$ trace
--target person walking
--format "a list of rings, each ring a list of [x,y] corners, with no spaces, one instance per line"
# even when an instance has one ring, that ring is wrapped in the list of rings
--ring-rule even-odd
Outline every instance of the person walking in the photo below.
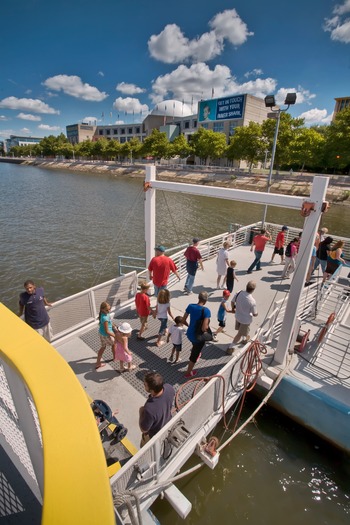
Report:
[[[168,314],[174,321],[174,317],[171,311],[170,304],[170,294],[169,290],[165,289],[161,289],[158,294],[157,301],[156,310],[155,314],[160,322],[160,326],[157,340],[155,344],[159,347],[165,343],[162,341],[162,337],[167,335],[167,330]]]
[[[165,255],[165,247],[161,245],[155,246],[155,256],[151,260],[148,267],[149,275],[150,280],[152,280],[154,285],[154,295],[158,297],[159,290],[167,287],[169,276],[172,271],[180,281],[180,276],[178,273],[176,265],[172,259]]]
[[[113,330],[113,326],[110,314],[111,306],[106,302],[102,302],[100,306],[99,317],[98,315],[99,325],[99,335],[101,346],[98,352],[97,356],[97,360],[95,366],[95,370],[105,366],[105,363],[102,363],[102,357],[105,350],[107,346],[110,346],[113,350],[115,342],[115,335]]]
[[[140,446],[142,447],[158,432],[169,422],[172,417],[171,412],[175,396],[175,391],[172,385],[164,383],[163,377],[158,372],[148,372],[144,379],[144,386],[146,391],[149,395],[145,405],[139,409],[139,425],[142,435]]]
[[[281,230],[277,235],[275,243],[274,251],[270,262],[272,263],[276,254],[280,255],[281,259],[281,265],[284,261],[284,254],[285,236],[285,232],[289,230],[287,226],[283,226]]]
[[[297,254],[297,248],[299,241],[299,237],[296,237],[287,245],[285,253],[285,264],[281,277],[282,279],[287,278],[289,278],[290,274],[294,272],[295,268],[295,262]]]
[[[251,274],[255,266],[257,271],[261,270],[261,258],[267,242],[271,240],[271,234],[264,229],[261,229],[261,233],[255,236],[252,242],[250,252],[255,248],[255,258],[253,262],[247,270],[247,274]]]
[[[226,289],[230,291],[230,293],[232,293],[234,285],[234,283],[235,279],[238,283],[238,279],[236,275],[235,271],[237,264],[235,260],[231,260],[227,269],[226,278],[225,285],[226,283]]]
[[[136,293],[135,300],[136,310],[140,320],[141,326],[136,339],[144,340],[143,333],[147,328],[148,317],[153,311],[150,305],[150,298],[147,293],[150,287],[149,283],[142,283],[140,288],[141,288],[140,292]]]
[[[181,361],[180,355],[182,348],[182,339],[185,332],[185,328],[182,321],[182,316],[176,316],[173,325],[171,325],[169,329],[167,339],[167,343],[171,339],[173,346],[171,354],[169,360],[171,362],[177,363],[177,362]],[[176,353],[175,360],[174,362],[174,356]]]
[[[128,340],[131,336],[132,332],[132,328],[130,324],[124,321],[120,326],[118,326],[115,332],[114,360],[116,361],[119,360],[119,366],[120,364],[119,372],[122,373],[127,370],[128,371],[134,370],[136,367],[132,362],[132,353],[128,346]],[[128,364],[128,368],[125,368],[124,363]]]
[[[184,288],[184,293],[188,294],[192,293],[192,289],[194,284],[195,276],[199,265],[202,271],[204,270],[201,254],[198,247],[200,239],[196,237],[192,239],[192,245],[187,248],[184,254],[186,260],[186,264],[187,276]]]
[[[27,280],[24,284],[25,292],[22,292],[19,297],[19,316],[22,316],[24,311],[24,321],[48,341],[51,342],[53,335],[52,328],[50,322],[50,318],[46,310],[45,306],[51,307],[53,303],[47,301],[43,287],[37,287],[33,280]]]
[[[222,279],[222,286],[224,285],[226,277],[227,268],[229,265],[229,255],[228,248],[230,247],[230,243],[228,241],[224,241],[223,245],[219,250],[217,256],[216,264],[217,266],[217,288],[220,289],[221,287],[220,283]]]
[[[316,252],[316,260],[314,268],[313,273],[317,270],[318,266],[321,266],[322,272],[323,273],[326,271],[327,261],[328,256],[331,249],[331,244],[333,243],[333,239],[331,236],[327,236],[324,240],[320,242],[318,248]]]
[[[187,370],[184,377],[189,378],[197,375],[197,371],[192,369],[199,358],[202,350],[205,344],[205,341],[198,341],[196,334],[196,330],[197,322],[203,319],[202,324],[202,331],[206,331],[209,327],[211,314],[210,310],[205,305],[208,299],[208,292],[200,292],[198,296],[198,304],[189,304],[182,319],[184,325],[188,326],[187,333],[187,337],[192,344],[192,347]],[[190,322],[188,325],[187,321],[188,315],[190,318]]]
[[[234,312],[236,321],[235,328],[238,331],[228,348],[227,353],[232,354],[242,337],[245,344],[250,338],[250,326],[254,317],[258,315],[257,310],[256,302],[252,295],[256,288],[256,283],[253,281],[249,281],[246,286],[246,290],[240,291],[232,298],[232,312]]]
[[[217,318],[219,326],[216,331],[213,335],[213,341],[217,342],[218,340],[217,336],[220,332],[224,332],[224,331],[226,324],[226,313],[228,312],[232,312],[232,310],[228,308],[227,304],[230,296],[230,291],[228,290],[224,290],[223,293],[218,311]]]

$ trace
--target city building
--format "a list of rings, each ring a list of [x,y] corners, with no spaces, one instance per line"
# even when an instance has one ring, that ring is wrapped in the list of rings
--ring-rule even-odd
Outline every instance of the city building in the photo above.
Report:
[[[42,139],[43,141],[43,137],[26,137],[20,136],[10,135],[10,138],[5,140],[5,152],[9,152],[12,147],[19,146],[28,146],[32,145],[39,144]]]
[[[336,101],[332,120],[334,120],[337,114],[342,110],[348,107],[350,107],[350,97],[341,97],[339,98],[335,98],[335,102]]]

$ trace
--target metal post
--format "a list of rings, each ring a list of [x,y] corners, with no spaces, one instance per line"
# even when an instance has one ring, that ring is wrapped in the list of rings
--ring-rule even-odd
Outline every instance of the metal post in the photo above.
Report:
[[[295,321],[297,317],[301,295],[304,288],[305,281],[311,258],[315,238],[318,228],[321,216],[323,203],[325,198],[329,180],[327,177],[314,177],[310,199],[306,199],[315,204],[314,210],[305,218],[304,227],[297,259],[296,269],[292,277],[292,281],[280,334],[275,355],[275,362],[279,364],[284,364],[289,348],[294,330]]]
[[[155,208],[156,190],[152,186],[152,182],[156,180],[156,168],[154,165],[146,166],[146,183],[150,183],[151,187],[146,191],[145,196],[145,232],[146,254],[146,268],[154,254],[155,238]]]
[[[281,110],[280,108],[276,113],[277,113],[276,127],[275,130],[273,145],[271,156],[270,166],[268,178],[267,192],[269,193],[270,191],[272,177],[272,173],[273,169],[278,136],[280,120]],[[267,211],[267,205],[265,205],[265,207],[262,222],[262,226],[264,227],[266,219]]]

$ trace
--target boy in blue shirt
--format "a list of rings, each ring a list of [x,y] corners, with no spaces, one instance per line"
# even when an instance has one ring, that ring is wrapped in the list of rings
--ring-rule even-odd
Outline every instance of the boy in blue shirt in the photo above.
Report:
[[[232,310],[227,307],[227,303],[230,296],[230,291],[228,290],[224,290],[223,292],[223,296],[219,307],[217,317],[219,325],[218,329],[216,331],[213,335],[213,341],[218,341],[217,337],[218,333],[223,332],[226,325],[226,313],[228,312],[232,312]]]

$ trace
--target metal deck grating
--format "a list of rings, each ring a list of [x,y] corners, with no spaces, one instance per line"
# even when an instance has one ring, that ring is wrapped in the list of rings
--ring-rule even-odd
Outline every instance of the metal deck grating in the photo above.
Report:
[[[184,334],[181,356],[181,362],[173,364],[168,360],[171,352],[172,346],[171,342],[165,344],[159,348],[155,345],[160,324],[158,320],[149,316],[148,329],[144,334],[146,341],[141,341],[137,339],[137,334],[140,324],[135,311],[129,311],[122,314],[124,315],[114,318],[118,325],[126,320],[133,327],[133,332],[128,345],[133,353],[133,362],[137,367],[135,371],[123,373],[122,377],[127,381],[139,392],[144,396],[147,397],[144,387],[143,380],[145,373],[151,370],[155,370],[163,376],[165,382],[173,385],[176,390],[180,385],[189,380],[183,376],[186,370],[191,349],[191,344]],[[201,358],[195,367],[198,371],[198,376],[202,377],[214,375],[230,360],[230,356],[227,356],[224,350],[217,344],[207,344],[203,350]],[[81,340],[97,353],[100,347],[100,343],[98,335],[98,327],[97,327],[79,336]],[[104,355],[104,359],[115,370],[119,370],[119,362],[112,361],[112,353],[110,349],[107,349]],[[169,320],[168,327],[173,322]]]

